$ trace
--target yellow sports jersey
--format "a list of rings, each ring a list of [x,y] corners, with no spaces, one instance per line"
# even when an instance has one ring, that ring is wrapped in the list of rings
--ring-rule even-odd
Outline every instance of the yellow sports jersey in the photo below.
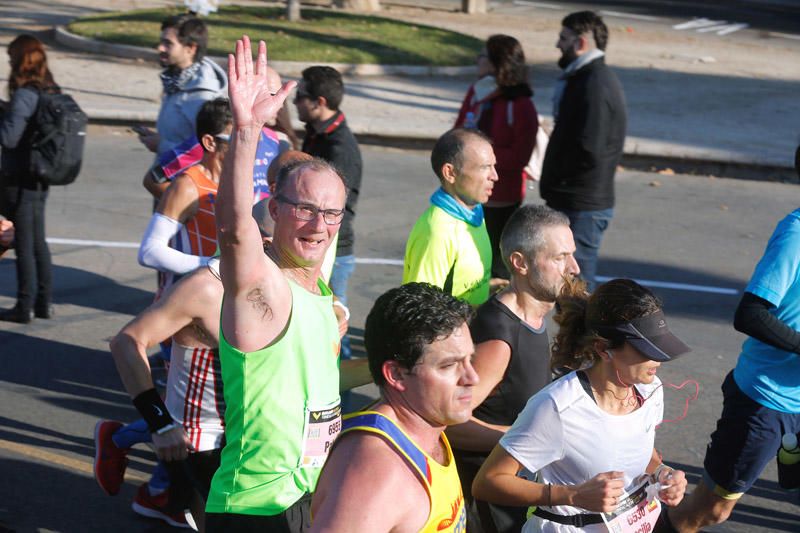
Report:
[[[420,533],[462,533],[466,531],[466,513],[463,496],[454,458],[448,441],[443,432],[441,437],[446,453],[446,467],[440,464],[425,453],[389,418],[377,412],[371,411],[363,411],[344,416],[342,434],[354,431],[366,431],[380,435],[397,450],[414,469],[429,496],[430,506],[430,514]]]
[[[403,284],[414,282],[426,282],[441,288],[445,292],[476,307],[489,299],[492,256],[491,245],[484,221],[480,226],[474,226],[449,214],[439,207],[431,205],[416,222],[407,240],[404,261]]]

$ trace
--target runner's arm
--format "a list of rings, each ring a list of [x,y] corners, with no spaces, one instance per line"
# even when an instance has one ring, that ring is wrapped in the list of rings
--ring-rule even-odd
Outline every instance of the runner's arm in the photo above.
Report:
[[[661,454],[654,447],[651,459],[645,472],[655,477],[655,481],[661,484],[662,488],[659,492],[659,499],[667,505],[673,507],[679,504],[683,499],[687,485],[687,482],[684,471],[675,469],[663,463]]]
[[[546,506],[569,505],[596,512],[610,512],[615,509],[618,497],[623,493],[624,480],[622,472],[604,472],[579,485],[554,485],[533,482],[517,476],[523,466],[502,447],[498,444],[484,463],[476,476],[472,486],[473,497],[487,502],[511,506]]]
[[[142,186],[157,200],[159,200],[171,183],[169,181],[159,182],[155,181],[152,175],[152,170],[150,168],[143,177]]]
[[[266,70],[266,46],[260,42],[257,63],[253,66],[249,39],[245,37],[237,42],[235,55],[230,55],[228,63],[229,91],[234,126],[229,153],[225,159],[217,200],[216,218],[221,257],[221,274],[225,292],[229,297],[224,300],[222,312],[222,328],[229,343],[245,352],[257,350],[271,342],[286,323],[264,326],[277,314],[287,317],[291,304],[290,289],[278,266],[265,256],[257,223],[252,217],[253,181],[253,164],[262,124],[272,122],[294,83],[290,81],[273,96],[268,88]]]
[[[313,518],[311,533],[348,533],[356,531],[388,532],[401,525],[411,530],[419,530],[425,523],[430,512],[430,505],[424,487],[399,454],[390,448],[381,437],[359,433],[341,435],[326,463],[313,496],[311,512]]]
[[[15,230],[13,222],[0,215],[0,258],[9,249],[12,247],[15,235]]]
[[[736,330],[778,349],[796,353],[800,353],[800,332],[793,329],[770,312],[775,306],[766,300],[748,292],[744,292],[741,300],[736,310],[734,320],[734,326]]]
[[[147,349],[169,338],[183,328],[191,324],[195,316],[199,316],[210,302],[206,302],[204,297],[207,292],[203,289],[204,277],[211,275],[204,268],[183,279],[168,289],[164,295],[123,328],[112,340],[110,344],[112,355],[126,390],[132,398],[153,387],[152,375],[147,356]]]
[[[198,207],[197,191],[191,179],[183,175],[173,181],[161,199],[144,235],[139,249],[138,260],[141,265],[161,271],[184,274],[208,263],[209,257],[191,255],[172,248],[169,244],[170,240],[179,232],[183,224],[195,215]]]
[[[484,452],[490,452],[510,426],[496,425],[487,423],[472,416],[468,422],[448,427],[446,431],[447,436],[453,448],[462,450]]]

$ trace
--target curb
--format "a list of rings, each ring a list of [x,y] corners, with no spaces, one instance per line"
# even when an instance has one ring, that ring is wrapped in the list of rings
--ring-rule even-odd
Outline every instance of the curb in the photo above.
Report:
[[[694,174],[762,181],[798,182],[792,162],[767,158],[753,158],[729,150],[706,149],[628,136],[625,143],[621,165],[626,168],[651,172],[655,170],[669,170],[683,174]],[[352,127],[353,133],[361,144],[412,150],[431,150],[438,137],[427,135],[395,135],[369,128]],[[116,109],[85,107],[85,111],[89,117],[91,123],[118,126],[141,124],[155,125],[157,109],[149,112],[127,111]]]
[[[435,66],[326,63],[344,75],[353,76],[398,76],[421,77],[444,76],[450,77],[473,76],[476,71],[476,66]],[[141,59],[153,62],[158,62],[158,54],[155,50],[136,46],[108,43],[84,37],[71,33],[63,26],[55,26],[54,31],[56,42],[64,46],[81,51],[131,59]],[[270,61],[270,65],[283,75],[290,76],[300,76],[303,70],[308,67],[320,64],[316,62],[276,61]],[[227,57],[207,56],[218,64],[224,69],[227,69]]]

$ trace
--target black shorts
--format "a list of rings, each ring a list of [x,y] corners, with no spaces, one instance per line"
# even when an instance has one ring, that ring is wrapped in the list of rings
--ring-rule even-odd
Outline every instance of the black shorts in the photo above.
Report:
[[[180,461],[165,462],[164,464],[169,474],[170,480],[170,510],[182,510],[188,508],[194,491],[200,494],[205,502],[207,499],[212,477],[219,466],[221,449],[189,453],[186,460]]]
[[[704,480],[709,489],[722,498],[731,500],[740,498],[754,483],[768,463],[775,459],[783,433],[800,431],[800,414],[785,413],[768,408],[753,400],[741,391],[730,371],[722,386],[724,400],[722,413],[707,449],[704,464]]]
[[[231,513],[206,513],[206,533],[262,533],[266,532],[275,533],[306,533],[311,527],[311,494],[305,494],[287,510],[277,515],[270,516],[237,514]]]
[[[188,477],[190,482],[206,502],[209,492],[212,478],[220,464],[221,447],[216,449],[199,452],[189,453],[185,463]]]

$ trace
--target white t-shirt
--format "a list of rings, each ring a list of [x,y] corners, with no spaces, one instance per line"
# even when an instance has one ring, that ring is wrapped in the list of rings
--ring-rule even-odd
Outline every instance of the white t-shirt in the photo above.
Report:
[[[648,385],[635,385],[645,401],[640,408],[628,414],[616,416],[603,411],[584,389],[576,373],[572,372],[547,386],[529,400],[513,425],[500,441],[500,445],[528,471],[539,473],[539,482],[563,485],[580,484],[603,472],[622,470],[626,487],[638,476],[644,473],[652,456],[656,426],[663,419],[663,390],[659,379]],[[523,529],[524,533],[539,531],[551,533],[562,533],[580,531],[573,527],[559,524],[532,516]],[[588,512],[578,508],[569,506],[541,507],[562,516]],[[603,523],[584,527],[585,532],[607,531]]]

